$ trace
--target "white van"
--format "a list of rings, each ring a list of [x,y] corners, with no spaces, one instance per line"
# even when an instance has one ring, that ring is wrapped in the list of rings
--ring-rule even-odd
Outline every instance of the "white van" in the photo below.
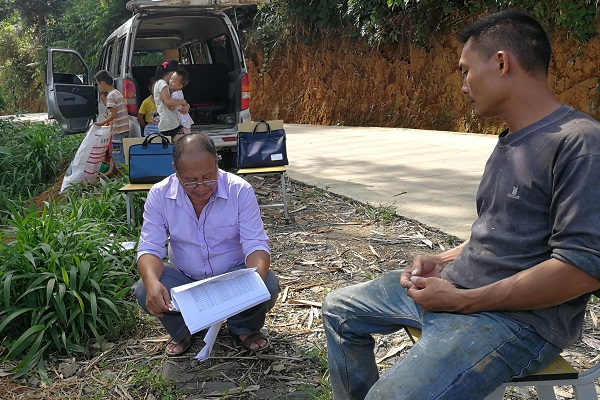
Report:
[[[250,95],[246,64],[235,29],[224,10],[236,6],[265,3],[267,1],[241,0],[131,0],[126,7],[135,14],[107,38],[103,46],[97,70],[108,70],[115,78],[115,86],[125,97],[130,117],[130,137],[140,136],[141,130],[136,118],[139,107],[144,99],[149,96],[148,81],[164,61],[176,60],[190,73],[190,82],[183,90],[185,98],[191,107],[189,113],[194,121],[192,132],[209,134],[224,158],[231,158],[236,145],[238,123],[250,121]],[[65,134],[85,132],[93,120],[104,112],[104,106],[98,99],[92,72],[78,52],[69,49],[49,48],[48,53],[46,96],[48,117],[58,121]]]

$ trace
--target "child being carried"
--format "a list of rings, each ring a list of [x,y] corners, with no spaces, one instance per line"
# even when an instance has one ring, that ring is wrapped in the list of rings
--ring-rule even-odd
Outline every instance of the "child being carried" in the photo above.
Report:
[[[182,89],[188,84],[190,80],[189,74],[185,69],[180,69],[173,73],[169,81],[169,87],[171,94],[171,99],[184,100],[184,97]],[[179,116],[183,134],[190,134],[193,121],[189,114],[190,113],[183,113],[179,112],[184,106],[178,106],[174,108],[178,113]]]

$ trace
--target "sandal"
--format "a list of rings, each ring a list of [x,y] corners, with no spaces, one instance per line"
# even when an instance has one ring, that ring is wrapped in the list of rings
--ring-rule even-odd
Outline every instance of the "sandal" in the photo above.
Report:
[[[236,342],[241,345],[247,350],[254,352],[261,351],[266,349],[270,347],[270,340],[264,335],[260,331],[249,335],[242,340],[240,335],[236,335],[230,332],[230,333]],[[260,339],[264,339],[266,341],[265,345],[258,348],[253,348],[250,346]]]
[[[189,333],[182,341],[176,342],[172,339],[168,342],[165,348],[165,354],[169,357],[175,357],[180,356],[187,352],[191,345],[193,341],[193,336]],[[175,352],[169,349],[169,345],[180,346],[182,350],[178,352]]]

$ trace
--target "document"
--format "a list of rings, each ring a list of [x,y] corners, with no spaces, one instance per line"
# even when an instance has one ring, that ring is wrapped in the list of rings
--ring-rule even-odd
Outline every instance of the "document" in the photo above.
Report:
[[[263,281],[255,268],[245,268],[217,276],[177,287],[171,289],[171,299],[174,311],[180,311],[187,326],[192,334],[221,322],[238,313],[270,299],[270,294]]]

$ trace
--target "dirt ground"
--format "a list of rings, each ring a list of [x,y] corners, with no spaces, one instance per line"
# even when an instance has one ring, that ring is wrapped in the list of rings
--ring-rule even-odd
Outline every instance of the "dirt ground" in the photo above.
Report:
[[[133,334],[102,349],[92,348],[92,355],[84,359],[61,359],[47,367],[54,384],[47,386],[36,378],[19,381],[9,381],[8,364],[0,364],[0,397],[4,399],[215,399],[330,399],[327,380],[325,342],[319,305],[327,293],[336,288],[369,280],[391,270],[402,268],[417,254],[438,252],[456,245],[454,238],[440,231],[394,214],[391,207],[384,205],[365,205],[292,180],[289,184],[290,211],[294,221],[286,225],[281,210],[263,210],[263,217],[272,248],[272,268],[280,280],[281,291],[275,307],[269,314],[266,325],[271,343],[271,348],[256,355],[242,350],[223,328],[209,360],[200,363],[193,358],[202,346],[201,336],[197,338],[190,351],[180,358],[166,358],[163,353],[167,337],[156,320],[149,319],[137,328]],[[565,352],[566,357],[583,367],[594,361],[600,348],[599,307],[591,304],[587,317],[584,336],[579,344]],[[376,355],[380,368],[384,370],[404,356],[412,345],[406,334],[401,331],[395,334],[376,337]],[[262,203],[277,201],[278,181],[251,176],[251,181]],[[534,399],[535,395],[527,388],[514,388],[504,399]],[[574,398],[570,388],[560,388],[557,392],[559,400]]]

